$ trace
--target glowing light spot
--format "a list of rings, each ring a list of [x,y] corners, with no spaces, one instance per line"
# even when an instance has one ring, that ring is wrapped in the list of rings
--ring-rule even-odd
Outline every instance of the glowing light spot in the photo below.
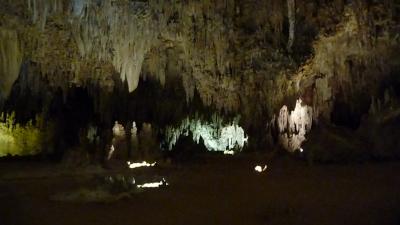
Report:
[[[225,150],[223,153],[226,155],[233,155],[236,153],[232,150]]]
[[[304,150],[301,148],[299,148],[299,152],[300,150],[301,154]]]
[[[138,188],[159,188],[161,186],[167,186],[169,185],[164,178],[162,180],[158,182],[146,183],[145,183],[141,185],[137,185]]]
[[[267,169],[267,165],[263,165],[265,166],[263,167],[259,165],[257,165],[257,167],[256,165],[254,169],[255,171],[260,173],[265,171]]]
[[[148,163],[145,161],[138,163],[131,163],[129,160],[127,163],[129,167],[129,168],[134,169],[134,168],[147,167],[152,167],[156,165],[156,162],[152,163]]]

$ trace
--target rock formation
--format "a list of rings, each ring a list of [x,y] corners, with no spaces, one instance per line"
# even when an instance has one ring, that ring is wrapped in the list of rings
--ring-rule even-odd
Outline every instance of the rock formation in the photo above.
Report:
[[[226,114],[232,113],[241,114],[244,127],[254,134],[262,128],[266,133],[265,124],[275,116],[278,126],[274,126],[284,146],[291,151],[299,147],[313,124],[342,122],[344,117],[355,118],[354,126],[359,125],[362,116],[369,113],[370,105],[383,98],[384,90],[393,90],[393,97],[398,100],[399,74],[399,3],[393,0],[377,1],[271,0],[263,1],[241,0],[207,0],[197,1],[175,0],[147,0],[143,1],[117,0],[4,0],[0,10],[0,99],[7,100],[15,84],[39,92],[47,87],[49,91],[41,94],[43,102],[52,101],[44,97],[61,91],[65,99],[72,88],[85,88],[93,100],[96,115],[113,114],[107,105],[116,96],[131,96],[145,80],[156,80],[163,87],[173,92],[184,91],[186,104],[191,105],[197,95],[204,106]]]

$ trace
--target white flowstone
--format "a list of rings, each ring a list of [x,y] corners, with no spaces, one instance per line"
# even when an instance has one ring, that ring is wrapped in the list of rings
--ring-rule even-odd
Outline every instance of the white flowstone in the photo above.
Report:
[[[288,106],[283,106],[280,111],[278,119],[278,125],[280,133],[280,137],[279,138],[280,142],[284,148],[293,153],[296,150],[301,149],[301,145],[306,139],[306,135],[311,129],[313,121],[313,111],[312,107],[302,104],[302,99],[297,99],[295,109],[289,113],[287,107]]]
[[[203,139],[205,147],[210,151],[220,151],[229,154],[233,151],[236,152],[243,148],[248,139],[242,127],[234,123],[226,124],[227,125],[222,124],[222,119],[214,114],[212,122],[205,122],[199,119],[191,119],[187,118],[183,120],[180,126],[176,128],[172,127],[168,127],[166,130],[166,136],[169,149],[171,150],[178,140],[181,135],[187,136],[190,132],[193,137],[193,141],[200,144],[200,138]]]

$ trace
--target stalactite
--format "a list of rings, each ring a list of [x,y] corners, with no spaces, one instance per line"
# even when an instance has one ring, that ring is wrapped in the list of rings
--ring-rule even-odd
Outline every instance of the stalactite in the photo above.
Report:
[[[18,77],[21,67],[23,55],[21,47],[19,42],[19,38],[16,31],[12,30],[5,29],[0,27],[0,100],[7,98],[11,90],[13,84]]]
[[[224,77],[231,73],[230,68],[233,63],[232,55],[229,51],[230,43],[234,34],[232,19],[222,17],[220,12],[226,9],[230,4],[214,4],[202,2],[175,2],[171,5],[169,1],[161,3],[157,1],[141,2],[135,1],[131,2],[125,1],[120,2],[87,0],[74,0],[67,3],[56,0],[28,0],[28,9],[31,14],[33,23],[37,25],[40,31],[47,35],[45,29],[47,22],[47,18],[56,14],[64,16],[69,23],[75,46],[71,46],[69,55],[71,59],[61,56],[64,60],[49,61],[45,55],[57,52],[54,45],[48,45],[39,39],[39,47],[33,48],[35,59],[41,69],[41,73],[57,86],[67,78],[57,74],[67,74],[72,73],[70,83],[76,85],[82,85],[90,79],[89,74],[95,74],[94,80],[102,81],[101,76],[106,76],[110,72],[103,69],[110,63],[122,80],[128,83],[129,91],[135,91],[140,77],[149,74],[164,85],[166,77],[166,61],[165,54],[161,50],[169,48],[177,48],[183,50],[184,70],[181,74],[187,97],[187,101],[191,102],[196,88],[199,92],[209,92],[200,95],[202,99],[207,105],[218,104],[218,108],[235,109],[239,107],[235,102],[238,98],[237,94],[233,94],[232,84],[237,82],[236,78],[234,82]],[[223,77],[222,81],[229,84],[228,89],[220,91],[212,91],[219,80],[216,75]],[[160,52],[151,57],[156,64],[144,68],[145,61],[154,49],[160,49]],[[225,96],[223,101],[217,98],[222,92]],[[210,79],[203,79],[210,75],[214,76]],[[56,74],[56,70],[65,72]],[[151,71],[142,71],[149,68]],[[57,40],[62,42],[66,40]]]
[[[99,5],[92,1],[88,1],[84,7],[83,2],[77,2],[74,6],[74,15],[78,15],[72,22],[75,32],[75,37],[82,57],[89,58],[91,57],[100,60],[111,61],[115,68],[120,74],[122,80],[127,80],[129,91],[133,91],[137,87],[145,56],[150,49],[156,35],[151,24],[148,9],[145,3],[135,2],[131,4],[125,3],[121,5],[108,2],[104,2]],[[82,8],[86,7],[86,14],[82,16]]]
[[[295,0],[287,0],[288,13],[289,27],[289,36],[287,46],[288,53],[292,51],[292,47],[295,39],[295,32],[296,14],[296,9]]]
[[[138,132],[136,125],[136,122],[132,122],[131,135],[130,141],[131,147],[131,158],[133,154],[134,151],[137,155],[137,153],[139,149]]]
[[[32,22],[37,25],[42,32],[45,28],[48,16],[54,15],[54,14],[62,12],[62,0],[28,0],[27,5],[28,3],[28,8],[31,12],[32,16]]]
[[[380,74],[380,79],[382,79],[390,73],[388,69],[392,60],[390,55],[394,54],[393,50],[398,43],[393,42],[386,36],[388,32],[382,32],[380,38],[372,39],[370,22],[367,18],[373,14],[369,15],[364,12],[363,7],[359,6],[362,12],[356,12],[354,8],[346,8],[344,18],[334,34],[330,36],[322,36],[314,43],[314,57],[307,62],[299,71],[296,78],[302,84],[300,89],[305,89],[313,86],[313,98],[314,120],[318,120],[318,117],[322,117],[329,121],[334,101],[339,92],[345,102],[350,105],[357,106],[359,100],[352,97],[359,93],[372,96],[376,95],[377,85],[376,78],[376,74]],[[377,19],[373,22],[380,24],[380,20]],[[359,70],[368,67],[368,70]],[[381,62],[384,59],[386,63]]]
[[[196,118],[192,119],[188,117],[184,119],[178,127],[166,127],[166,142],[170,151],[182,135],[187,136],[192,135],[193,141],[199,144],[201,139],[202,139],[207,150],[212,151],[223,151],[231,150],[240,151],[244,146],[248,139],[243,128],[234,122],[230,123],[225,123],[220,116],[213,115],[211,122],[204,121],[200,118]]]
[[[162,84],[169,78],[170,57],[176,58],[180,65],[174,65],[173,76],[181,76],[187,99],[190,103],[196,90],[205,105],[213,106],[222,111],[246,111],[249,116],[252,110],[267,111],[277,111],[286,97],[301,93],[306,88],[315,87],[312,98],[315,118],[321,113],[328,115],[338,87],[348,90],[355,90],[350,84],[357,71],[350,71],[350,64],[364,65],[369,68],[373,66],[387,72],[387,66],[384,57],[376,57],[378,49],[384,56],[387,49],[396,44],[396,39],[392,39],[393,21],[385,16],[385,10],[381,6],[373,7],[369,11],[358,9],[365,7],[362,3],[352,8],[353,3],[346,3],[342,1],[324,6],[326,11],[335,11],[335,8],[346,8],[344,15],[338,16],[335,21],[343,20],[338,24],[330,24],[331,33],[326,36],[295,36],[308,29],[319,31],[326,22],[326,15],[308,16],[313,12],[305,10],[317,6],[313,2],[304,6],[294,0],[281,1],[273,0],[255,5],[251,2],[239,3],[235,1],[182,1],[168,0],[164,1],[152,0],[148,1],[48,0],[14,0],[27,3],[23,15],[31,15],[30,20],[14,13],[7,13],[5,23],[12,27],[16,24],[21,25],[18,33],[27,50],[25,56],[39,68],[35,71],[44,77],[54,86],[66,90],[72,85],[79,86],[94,85],[111,90],[116,87],[115,74],[119,74],[121,79],[127,81],[130,92],[136,89],[140,76],[150,76]],[[315,41],[313,55],[303,55],[302,58],[312,57],[308,62],[296,62],[282,50],[282,43],[286,42],[281,35],[287,9],[288,37],[286,47],[289,52],[297,45],[295,40]],[[356,81],[365,86],[370,82],[366,75]],[[7,6],[18,8],[22,4],[16,4],[12,1],[7,1]],[[301,18],[303,24],[297,23],[296,14]],[[375,48],[375,43],[387,43],[386,47],[382,44]],[[302,71],[302,75],[296,76],[295,71]],[[305,65],[301,69],[295,67],[300,64]],[[254,101],[262,102],[256,107]],[[378,19],[371,19],[373,13]],[[345,91],[349,97],[352,91]],[[173,54],[167,54],[172,49]]]

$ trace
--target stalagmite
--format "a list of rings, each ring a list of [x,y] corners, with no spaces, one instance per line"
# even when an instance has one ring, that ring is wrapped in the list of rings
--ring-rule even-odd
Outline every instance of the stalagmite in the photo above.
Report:
[[[115,150],[115,148],[112,144],[110,148],[110,149],[107,155],[107,160],[110,160]]]
[[[124,138],[125,136],[125,131],[124,127],[121,124],[120,125],[118,121],[115,121],[115,123],[112,129],[113,132],[113,136],[116,138]]]
[[[88,128],[86,137],[89,141],[91,143],[96,143],[94,142],[98,141],[99,136],[98,135],[98,128],[94,126],[90,125]]]
[[[137,131],[136,122],[134,122],[132,123],[131,134],[131,146],[132,150],[137,152],[139,147],[138,137],[137,135]]]
[[[125,129],[121,123],[120,125],[118,121],[115,121],[115,123],[112,129],[112,131],[113,135],[111,148],[108,155],[108,160],[110,160],[115,150],[118,149],[117,151],[117,155],[121,155],[121,153],[123,153],[127,150],[126,147],[126,134]]]

